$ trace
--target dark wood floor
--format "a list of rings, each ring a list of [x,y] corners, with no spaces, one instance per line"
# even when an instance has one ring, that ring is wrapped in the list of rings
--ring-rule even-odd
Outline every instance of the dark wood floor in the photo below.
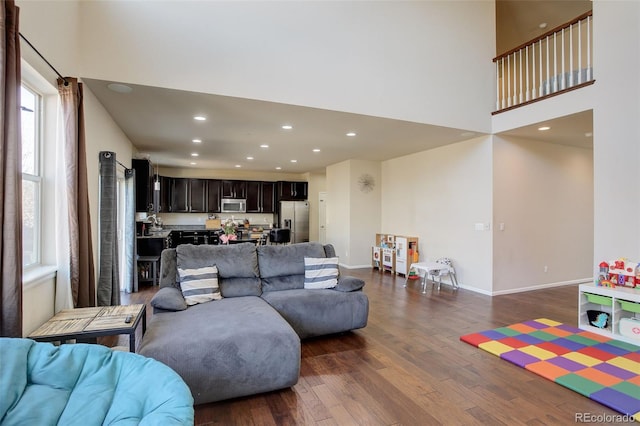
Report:
[[[369,322],[366,328],[349,333],[303,341],[300,381],[290,389],[227,401],[196,406],[196,425],[540,425],[565,425],[575,423],[576,413],[617,415],[617,413],[576,393],[460,341],[461,335],[537,318],[547,318],[574,325],[577,318],[577,285],[492,297],[461,289],[455,292],[448,286],[422,294],[417,282],[411,282],[408,288],[403,288],[404,278],[367,269],[342,271],[366,280],[365,291],[370,300]],[[123,296],[123,304],[148,302],[157,289],[147,288],[135,294]]]

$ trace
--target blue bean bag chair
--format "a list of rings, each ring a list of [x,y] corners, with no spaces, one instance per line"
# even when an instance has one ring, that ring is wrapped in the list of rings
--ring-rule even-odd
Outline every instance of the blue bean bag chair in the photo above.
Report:
[[[71,344],[56,346],[27,339],[11,338],[0,338],[0,422],[1,426],[18,425],[83,425],[193,425],[194,419],[193,399],[189,389],[179,375],[162,363],[133,353],[114,351],[101,345]]]

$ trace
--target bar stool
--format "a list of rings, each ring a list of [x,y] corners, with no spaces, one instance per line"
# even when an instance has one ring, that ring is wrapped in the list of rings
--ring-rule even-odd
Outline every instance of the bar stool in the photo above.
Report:
[[[152,273],[151,280],[152,285],[156,285],[158,282],[157,276],[158,270],[158,264],[161,256],[138,256],[137,261],[138,264],[143,263],[147,263],[151,264]]]

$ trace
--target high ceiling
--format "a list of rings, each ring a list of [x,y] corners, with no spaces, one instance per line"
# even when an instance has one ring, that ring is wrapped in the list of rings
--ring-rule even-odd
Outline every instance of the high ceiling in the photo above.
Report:
[[[141,154],[163,167],[200,168],[222,170],[241,170],[295,173],[323,171],[326,166],[350,159],[379,160],[393,158],[481,136],[465,130],[306,107],[139,85],[126,84],[132,91],[124,93],[108,89],[110,81],[82,78]],[[589,0],[538,1],[516,0],[497,0],[496,5],[497,36],[496,51],[503,52],[581,14],[592,7]],[[590,111],[503,133],[507,135],[590,148],[592,138],[584,136],[592,130],[592,115]],[[551,126],[554,131],[545,133],[537,130],[541,124]],[[196,115],[204,115],[207,121],[193,121]],[[282,125],[292,125],[292,129],[283,129]],[[355,132],[356,136],[347,136],[347,132]],[[540,28],[541,23],[547,23],[546,28]]]

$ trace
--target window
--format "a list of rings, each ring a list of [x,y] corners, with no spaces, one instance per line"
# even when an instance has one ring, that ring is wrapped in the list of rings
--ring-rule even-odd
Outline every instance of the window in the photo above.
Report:
[[[42,176],[40,160],[42,125],[41,109],[42,97],[23,83],[21,93],[21,120],[22,142],[22,212],[23,268],[39,264],[41,259],[41,198]]]

